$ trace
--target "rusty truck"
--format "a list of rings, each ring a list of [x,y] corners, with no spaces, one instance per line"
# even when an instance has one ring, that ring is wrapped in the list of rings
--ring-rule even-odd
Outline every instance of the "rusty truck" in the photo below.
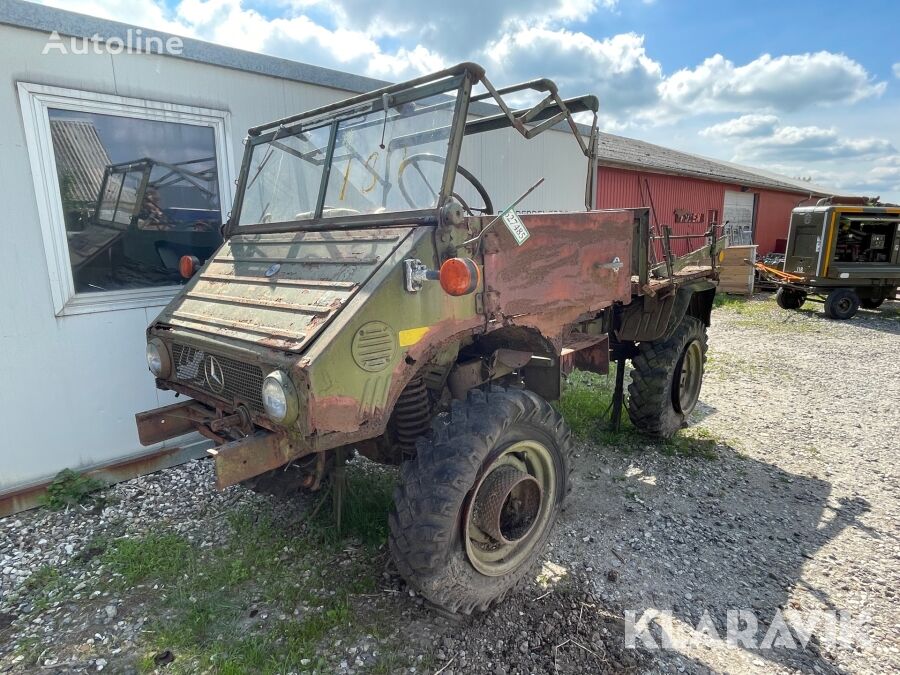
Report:
[[[626,409],[636,429],[665,438],[686,424],[699,398],[722,239],[713,227],[700,234],[695,253],[676,258],[665,233],[652,228],[647,208],[594,210],[598,141],[596,96],[563,99],[552,81],[543,79],[497,89],[478,64],[464,64],[249,129],[233,210],[224,229],[224,243],[203,262],[186,255],[180,262],[187,284],[147,329],[147,361],[158,387],[187,397],[185,401],[136,415],[140,439],[148,446],[195,430],[211,440],[219,487],[243,484],[262,489],[287,482],[297,490],[318,490],[351,452],[401,467],[390,524],[389,548],[398,569],[412,587],[437,606],[462,615],[484,610],[516,588],[538,559],[570,489],[573,441],[568,427],[555,407],[566,374],[574,368],[605,374],[617,362],[616,402],[625,401],[624,364],[632,362]],[[517,214],[518,198],[500,206],[475,174],[460,164],[461,149],[479,134],[498,131],[530,139],[559,126],[571,132],[587,171],[583,212]],[[526,93],[538,99],[534,105],[513,107]]]

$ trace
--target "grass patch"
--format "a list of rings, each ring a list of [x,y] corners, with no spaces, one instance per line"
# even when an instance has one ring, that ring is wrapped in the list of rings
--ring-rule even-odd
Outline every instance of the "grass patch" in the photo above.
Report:
[[[44,565],[36,570],[25,582],[23,591],[31,597],[33,609],[31,614],[36,615],[48,609],[54,601],[60,599],[68,590],[71,584],[60,573],[56,566]]]
[[[808,320],[808,314],[805,307],[798,310],[784,310],[778,307],[774,299],[774,295],[759,297],[730,296],[722,294],[717,294],[714,301],[714,307],[725,313],[733,316],[734,325],[762,329],[772,333],[791,333],[812,332],[818,329],[817,324]]]
[[[615,381],[615,364],[610,364],[610,374],[605,376],[583,371],[576,371],[569,373],[557,407],[576,436],[582,439],[588,439],[608,428]],[[624,415],[623,426],[631,424]]]
[[[569,375],[562,395],[557,405],[576,437],[627,452],[656,451],[669,456],[695,457],[709,460],[718,458],[716,448],[720,441],[709,431],[700,427],[694,427],[678,431],[671,439],[658,439],[640,434],[632,425],[626,412],[627,402],[623,407],[623,413],[619,432],[611,431],[609,420],[615,382],[614,367],[611,363],[611,372],[607,377],[580,371],[575,371]]]
[[[387,520],[396,471],[363,470],[352,464],[347,468],[342,527],[339,533],[332,519],[332,498],[327,489],[321,493],[318,512],[298,515],[296,509],[279,509],[277,504],[238,507],[221,515],[220,527],[229,533],[223,543],[204,547],[179,533],[168,531],[112,541],[99,559],[124,594],[134,592],[147,602],[141,613],[158,618],[145,627],[144,656],[138,665],[146,673],[158,668],[154,656],[170,649],[176,659],[166,667],[166,672],[271,673],[302,671],[328,672],[336,666],[321,656],[323,641],[329,645],[337,638],[349,643],[365,634],[378,632],[378,616],[353,611],[358,595],[376,590],[387,536]]]
[[[104,562],[109,568],[114,570],[123,584],[129,586],[149,580],[168,582],[194,571],[197,556],[196,552],[189,542],[182,536],[172,533],[151,534],[141,538],[125,538],[115,541],[103,556]]]

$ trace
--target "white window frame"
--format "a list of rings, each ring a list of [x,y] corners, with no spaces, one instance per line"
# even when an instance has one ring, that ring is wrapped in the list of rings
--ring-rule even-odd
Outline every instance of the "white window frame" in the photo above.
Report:
[[[57,316],[166,305],[181,287],[171,286],[85,293],[76,293],[69,253],[62,202],[50,129],[49,108],[211,127],[214,131],[220,202],[224,223],[234,198],[233,162],[229,112],[225,111],[28,83],[19,81],[18,87],[27,146],[31,166],[55,312]]]

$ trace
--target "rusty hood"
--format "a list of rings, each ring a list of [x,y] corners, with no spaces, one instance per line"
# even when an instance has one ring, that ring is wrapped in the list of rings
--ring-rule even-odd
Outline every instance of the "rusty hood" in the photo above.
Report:
[[[288,351],[301,352],[345,305],[411,232],[408,228],[373,228],[365,230],[300,232],[236,235],[227,240],[177,297],[163,311],[155,323],[167,325],[178,331],[232,339]]]

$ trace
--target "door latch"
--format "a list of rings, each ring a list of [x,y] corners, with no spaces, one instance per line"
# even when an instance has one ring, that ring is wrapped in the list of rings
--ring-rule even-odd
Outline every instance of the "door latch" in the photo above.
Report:
[[[617,273],[619,272],[624,265],[617,255],[611,262],[607,263],[599,263],[595,264],[595,269],[610,269]]]

